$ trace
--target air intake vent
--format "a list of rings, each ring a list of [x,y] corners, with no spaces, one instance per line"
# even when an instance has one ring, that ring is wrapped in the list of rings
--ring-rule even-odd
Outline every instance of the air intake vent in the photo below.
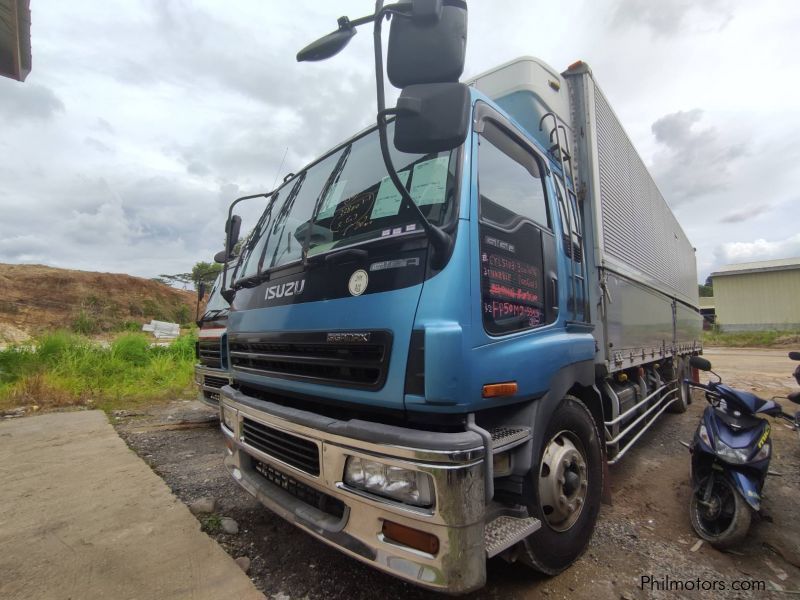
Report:
[[[244,443],[262,452],[267,455],[307,473],[316,476],[320,475],[319,450],[317,444],[310,441],[246,418],[243,418],[243,425]]]
[[[203,384],[208,387],[219,388],[223,387],[229,383],[228,379],[225,377],[220,377],[205,375],[204,379]]]
[[[293,496],[309,505],[335,517],[340,518],[344,515],[345,505],[337,499],[313,488],[277,470],[270,466],[253,459],[253,468],[271,483],[283,489]]]
[[[392,338],[390,333],[385,331],[347,332],[295,332],[251,335],[247,334],[229,335],[230,364],[234,369],[248,373],[355,388],[380,389],[385,382],[388,369]]]

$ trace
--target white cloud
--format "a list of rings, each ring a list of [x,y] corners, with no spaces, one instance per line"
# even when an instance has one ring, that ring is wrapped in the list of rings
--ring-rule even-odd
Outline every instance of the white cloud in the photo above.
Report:
[[[643,24],[659,35],[671,36],[690,31],[705,31],[724,28],[734,16],[734,3],[730,0],[704,0],[700,2],[692,0],[621,0],[618,5],[615,14],[615,25],[622,26],[636,24]]]
[[[714,254],[720,264],[726,264],[796,257],[800,257],[800,233],[785,239],[772,241],[760,239],[750,242],[733,242],[725,243],[718,247]]]
[[[714,128],[696,128],[704,113],[699,108],[688,111],[681,111],[661,117],[652,126],[652,132],[663,149],[655,154],[652,167],[654,177],[660,182],[663,193],[673,207],[695,200],[700,197],[729,187],[731,182],[731,172],[736,166],[738,161],[747,155],[745,142],[724,140]]]

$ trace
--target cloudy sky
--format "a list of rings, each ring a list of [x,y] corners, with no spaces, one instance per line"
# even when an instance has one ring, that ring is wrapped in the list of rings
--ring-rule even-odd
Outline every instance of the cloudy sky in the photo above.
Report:
[[[207,260],[220,248],[226,205],[238,195],[268,190],[279,179],[374,120],[374,84],[371,59],[371,31],[363,29],[343,53],[322,64],[296,64],[296,50],[334,28],[338,15],[363,16],[374,6],[368,0],[329,2],[266,0],[195,1],[172,0],[32,0],[33,71],[23,85],[0,77],[0,262],[29,263],[148,276],[188,271],[197,260]],[[531,0],[471,0],[465,78],[520,55],[536,55],[560,70],[580,58],[588,63],[697,250],[700,279],[723,263],[800,256],[800,3],[780,0],[574,0],[545,3]]]

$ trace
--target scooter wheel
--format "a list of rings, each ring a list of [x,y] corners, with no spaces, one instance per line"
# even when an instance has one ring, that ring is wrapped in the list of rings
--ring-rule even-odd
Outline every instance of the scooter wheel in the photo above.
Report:
[[[689,508],[691,523],[697,535],[718,549],[725,549],[734,546],[742,541],[747,535],[751,521],[751,508],[726,478],[722,477],[715,477],[711,497],[708,503],[701,501],[707,480],[703,480],[698,487],[698,491],[693,493]]]

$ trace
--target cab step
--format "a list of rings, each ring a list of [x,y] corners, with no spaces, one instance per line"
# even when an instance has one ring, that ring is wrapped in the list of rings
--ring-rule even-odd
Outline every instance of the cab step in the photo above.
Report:
[[[493,453],[501,452],[525,443],[532,437],[531,428],[524,426],[502,426],[489,429],[492,439]]]
[[[485,525],[484,537],[487,557],[491,558],[514,545],[538,530],[541,526],[540,520],[534,517],[524,517],[500,516]]]

